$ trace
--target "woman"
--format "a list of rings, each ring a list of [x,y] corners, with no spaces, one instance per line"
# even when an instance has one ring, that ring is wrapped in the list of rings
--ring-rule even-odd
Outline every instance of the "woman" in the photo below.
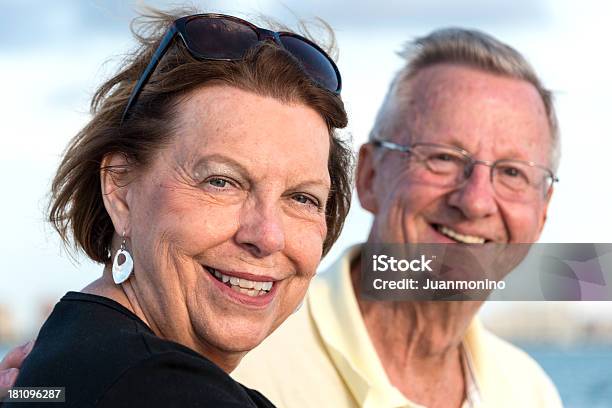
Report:
[[[339,97],[340,77],[334,62],[315,44],[293,33],[268,31],[231,16],[203,14],[179,18],[160,13],[144,28],[139,49],[126,61],[121,71],[99,88],[92,101],[93,118],[69,145],[53,183],[49,218],[65,242],[72,241],[92,259],[105,265],[103,276],[78,293],[70,292],[58,303],[42,329],[15,385],[23,387],[44,386],[66,387],[66,405],[75,407],[180,406],[239,407],[272,406],[262,395],[233,381],[228,375],[246,352],[255,347],[298,307],[320,260],[339,235],[350,201],[351,154],[333,131],[346,125],[347,118]]]

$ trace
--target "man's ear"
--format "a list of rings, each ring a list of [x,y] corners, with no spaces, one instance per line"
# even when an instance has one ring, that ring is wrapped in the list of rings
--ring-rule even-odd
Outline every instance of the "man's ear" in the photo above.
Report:
[[[361,205],[363,208],[375,215],[378,211],[378,197],[374,188],[375,187],[376,169],[376,156],[375,147],[370,143],[365,143],[360,148],[356,174],[356,187]]]
[[[551,197],[552,197],[553,191],[554,189],[552,185],[548,190],[547,194],[546,194],[544,207],[543,212],[540,219],[540,227],[538,233],[538,237],[540,236],[543,230],[547,217],[547,212]]]
[[[120,235],[124,233],[129,236],[130,234],[130,211],[128,203],[128,195],[130,186],[129,179],[129,170],[131,167],[127,157],[121,153],[114,153],[104,156],[100,166],[100,172],[102,195],[105,208],[113,223],[115,230]]]

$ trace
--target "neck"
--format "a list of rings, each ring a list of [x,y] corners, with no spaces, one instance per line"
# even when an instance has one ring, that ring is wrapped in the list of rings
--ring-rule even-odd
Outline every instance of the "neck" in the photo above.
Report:
[[[441,395],[440,391],[445,389],[446,397],[455,396],[455,400],[460,406],[464,396],[464,376],[462,367],[461,344],[468,327],[483,302],[434,301],[426,302],[410,301],[400,302],[370,301],[362,298],[359,289],[359,283],[361,266],[359,258],[351,266],[351,276],[354,290],[364,322],[375,349],[392,384],[413,401],[436,407],[435,395]]]
[[[147,314],[145,308],[141,307],[132,282],[133,277],[129,279],[120,285],[115,284],[112,277],[111,266],[107,265],[104,270],[102,277],[94,281],[80,291],[82,292],[105,297],[113,300],[120,304],[132,312],[148,326],[153,332],[157,336],[163,339],[175,342],[187,347],[199,353],[211,361],[229,374],[236,368],[240,361],[246,353],[242,352],[230,352],[219,349],[210,344],[204,339],[199,338],[192,330],[185,330],[185,334],[177,335],[168,334],[174,330],[165,330],[164,326],[156,324],[155,319]]]

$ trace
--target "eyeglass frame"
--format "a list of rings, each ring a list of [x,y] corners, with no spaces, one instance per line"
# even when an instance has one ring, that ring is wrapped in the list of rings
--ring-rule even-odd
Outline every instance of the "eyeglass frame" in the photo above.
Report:
[[[168,50],[173,40],[178,36],[182,41],[185,47],[191,55],[195,58],[206,61],[236,61],[236,59],[230,58],[210,58],[202,55],[189,47],[188,42],[185,36],[187,23],[192,19],[200,17],[226,19],[243,24],[251,28],[257,35],[258,39],[258,43],[271,40],[283,49],[286,49],[280,39],[281,35],[297,38],[311,46],[321,53],[330,63],[335,72],[337,81],[337,86],[336,90],[332,90],[320,84],[320,86],[336,95],[340,95],[342,88],[342,79],[338,67],[331,57],[319,46],[315,43],[307,38],[295,33],[282,31],[278,32],[262,28],[246,20],[234,16],[215,13],[204,13],[185,16],[175,20],[170,26],[162,38],[157,48],[148,64],[138,80],[131,93],[120,121],[121,125],[129,117],[129,113],[135,104],[145,85],[149,80],[161,60]],[[317,82],[309,73],[305,74],[315,82]],[[292,56],[294,55],[288,51]]]
[[[494,161],[486,160],[479,160],[474,158],[472,154],[465,150],[456,146],[432,143],[417,143],[409,145],[403,145],[381,139],[376,138],[370,141],[374,146],[384,148],[393,151],[404,153],[413,154],[413,148],[419,146],[428,146],[439,147],[453,150],[459,153],[468,160],[469,166],[464,169],[465,183],[472,174],[476,165],[479,164],[484,165],[490,168],[490,180],[493,185],[493,172],[499,162],[513,161],[526,164],[531,167],[536,167],[548,173],[550,180],[550,184],[546,189],[550,189],[554,184],[559,182],[559,179],[552,170],[535,162],[516,159],[499,159]],[[456,187],[459,187],[463,184],[459,183]]]

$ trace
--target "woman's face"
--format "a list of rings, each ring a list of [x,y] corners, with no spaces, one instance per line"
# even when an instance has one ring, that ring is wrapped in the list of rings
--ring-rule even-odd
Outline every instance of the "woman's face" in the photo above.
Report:
[[[179,107],[178,128],[169,146],[163,148],[138,178],[127,186],[125,202],[128,208],[128,248],[134,257],[135,271],[128,284],[144,315],[159,336],[187,345],[207,355],[248,351],[257,345],[294,311],[303,298],[322,255],[322,246],[326,235],[325,206],[331,185],[327,167],[329,149],[329,135],[324,119],[312,109],[300,104],[293,105],[226,86],[208,86],[194,92]]]

